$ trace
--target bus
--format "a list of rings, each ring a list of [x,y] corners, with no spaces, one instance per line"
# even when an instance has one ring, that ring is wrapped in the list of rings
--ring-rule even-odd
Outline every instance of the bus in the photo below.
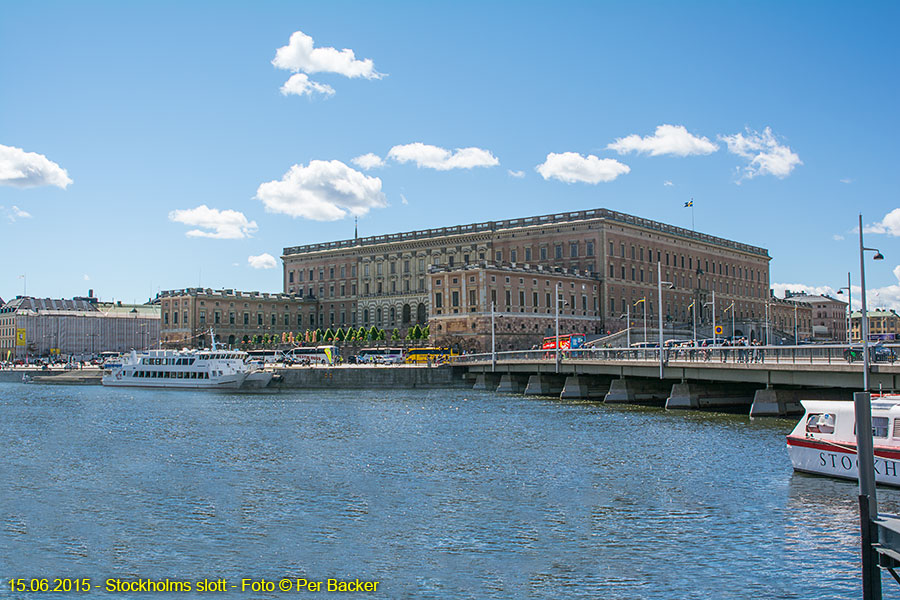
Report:
[[[395,364],[402,363],[404,359],[402,348],[364,348],[357,354],[356,359],[357,363],[362,364],[367,364],[371,363],[380,364]]]
[[[422,348],[412,348],[408,350],[404,362],[407,364],[440,364],[449,361],[451,357],[460,355],[456,350],[449,348],[427,347]]]
[[[249,361],[265,364],[270,364],[278,362],[283,359],[283,354],[281,351],[273,350],[252,350],[247,352]]]
[[[294,363],[335,365],[340,359],[340,353],[338,348],[332,344],[327,346],[307,347],[297,347],[285,353],[286,359]]]
[[[568,334],[559,336],[559,346],[560,350],[567,350],[580,348],[584,345],[586,337],[585,334]],[[556,337],[554,336],[543,338],[542,349],[545,350],[556,350]]]

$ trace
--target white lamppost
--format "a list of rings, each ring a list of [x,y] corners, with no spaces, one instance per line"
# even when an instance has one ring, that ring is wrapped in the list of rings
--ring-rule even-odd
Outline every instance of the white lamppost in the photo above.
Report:
[[[767,298],[765,306],[766,320],[766,335],[765,344],[767,347],[770,343],[770,331],[769,308],[769,303]]]
[[[560,364],[560,351],[559,316],[560,294],[561,281],[557,281],[555,287],[555,341],[554,345],[555,349],[555,372],[559,374]]]
[[[697,329],[696,310],[695,306],[697,301],[695,299],[687,308],[691,310],[693,325],[693,345],[696,349],[697,345]]]
[[[494,372],[496,367],[496,361],[495,338],[495,304],[492,300],[491,305],[491,352],[492,372]]]
[[[848,286],[839,288],[837,292],[839,294],[843,294],[843,290],[847,290],[848,299],[847,322],[846,336],[848,345],[849,348],[851,341],[852,315],[852,301],[851,278],[850,272],[848,272]]]
[[[734,309],[735,305],[733,301],[730,305],[723,310],[723,315],[731,310],[732,318],[732,342],[734,341],[735,333]]]
[[[661,262],[658,262],[658,299],[659,345],[659,373],[660,379],[663,379],[664,371],[664,359],[663,352],[664,346],[662,306],[662,287],[664,283],[670,289],[674,288],[674,284],[671,282],[663,282],[661,279]]]

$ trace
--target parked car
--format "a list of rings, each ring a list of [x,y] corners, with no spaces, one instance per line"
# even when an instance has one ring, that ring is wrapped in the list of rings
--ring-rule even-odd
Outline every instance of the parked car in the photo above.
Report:
[[[873,362],[888,362],[893,363],[897,358],[897,352],[893,349],[880,344],[869,345],[870,360]],[[863,361],[862,346],[853,346],[844,350],[844,357],[848,362]]]

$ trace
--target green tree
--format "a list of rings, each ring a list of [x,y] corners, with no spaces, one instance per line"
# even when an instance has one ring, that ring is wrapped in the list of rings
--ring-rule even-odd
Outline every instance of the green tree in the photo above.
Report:
[[[431,326],[427,325],[422,329],[422,332],[421,339],[428,339],[430,336],[430,327]]]
[[[259,334],[254,334],[252,338],[252,343],[254,344],[258,344],[260,340],[260,338]]]
[[[385,340],[386,338],[386,333],[384,329],[380,329],[378,332],[377,339],[381,341]]]
[[[374,324],[369,331],[368,336],[369,341],[374,341],[378,339],[379,330],[378,329]]]
[[[346,336],[345,332],[344,332],[343,328],[338,328],[338,330],[336,331],[334,336],[335,340],[342,342],[345,340]]]
[[[411,340],[419,340],[422,336],[422,330],[420,326],[416,324],[408,331],[407,337]]]
[[[399,330],[395,328],[392,333],[391,336],[391,341],[394,342],[399,342],[401,338],[400,337]]]
[[[329,328],[331,327],[327,328],[324,334],[324,339],[326,342],[330,342],[334,340],[335,335],[331,328]]]
[[[314,343],[318,343],[323,340],[324,333],[321,328],[317,328],[314,333],[314,337],[313,341]]]

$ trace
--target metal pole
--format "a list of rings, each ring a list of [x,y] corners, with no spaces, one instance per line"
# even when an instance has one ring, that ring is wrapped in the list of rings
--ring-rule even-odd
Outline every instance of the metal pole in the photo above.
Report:
[[[869,391],[868,325],[866,295],[862,214],[859,214],[859,233],[861,296],[862,307],[861,330],[863,357],[863,392],[854,393],[854,405],[857,425],[856,429],[861,533],[863,572],[863,599],[881,600],[881,581],[877,558],[877,554],[872,547],[872,543],[877,539],[877,530],[871,519],[878,515],[874,471],[873,433],[871,423],[871,404]]]
[[[627,339],[627,348],[631,349],[630,348],[631,344],[630,339],[630,302],[629,300],[626,311],[627,325],[626,335]]]
[[[798,329],[797,312],[797,304],[795,300],[794,302],[795,330],[795,337],[794,344],[797,345],[799,341]]]
[[[492,367],[492,372],[494,372],[496,367],[496,361],[495,338],[495,304],[493,301],[491,304],[491,345]]]
[[[770,342],[769,315],[769,305],[768,300],[765,305],[766,321],[766,332],[765,345],[768,346]]]
[[[560,364],[560,355],[559,322],[559,296],[560,282],[557,282],[555,288],[556,303],[555,304],[555,345],[555,372],[559,374]]]
[[[643,322],[643,341],[645,348],[647,343],[647,300],[645,295],[642,302]]]
[[[695,349],[697,346],[697,333],[696,304],[696,300],[692,307],[693,329],[693,345]]]
[[[664,343],[662,309],[662,291],[661,268],[661,263],[658,261],[658,316],[659,330],[658,334],[659,342],[658,354],[659,356],[659,376],[662,380],[664,376],[664,366],[663,349]]]
[[[715,290],[713,290],[712,295],[712,313],[713,335],[713,345],[715,345],[717,337],[716,328],[716,309],[715,294]]]
[[[849,348],[851,341],[852,317],[852,304],[851,275],[848,271],[848,309],[847,330],[846,335],[847,339],[848,347]]]

